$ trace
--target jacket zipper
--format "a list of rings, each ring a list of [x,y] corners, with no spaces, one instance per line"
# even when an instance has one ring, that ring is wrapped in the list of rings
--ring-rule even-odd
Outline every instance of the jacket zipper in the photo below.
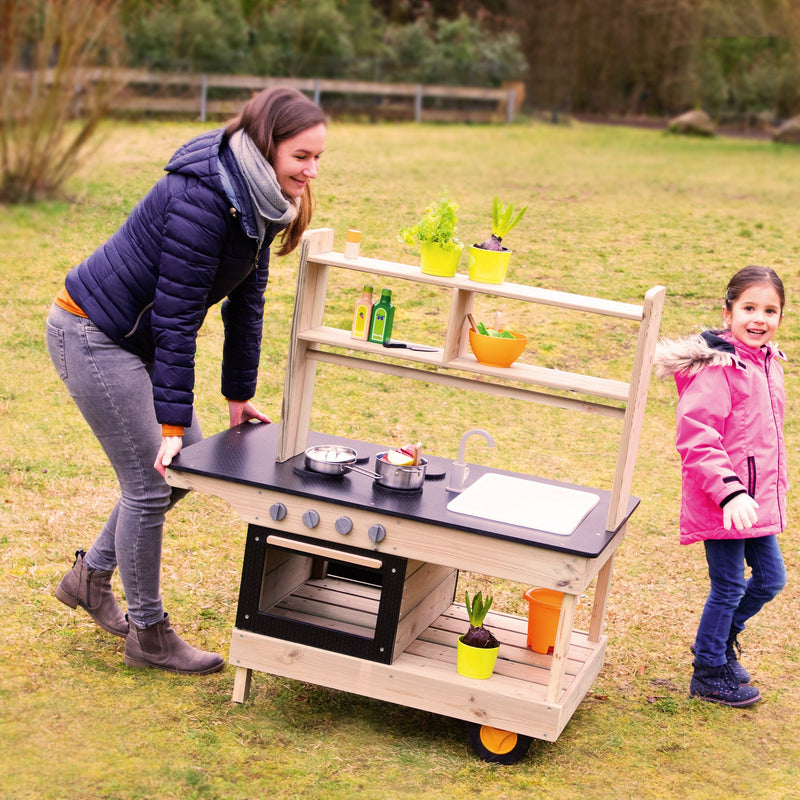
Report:
[[[141,310],[135,321],[133,326],[128,333],[125,334],[123,338],[127,339],[135,334],[144,315],[153,307],[154,303],[151,302]]]

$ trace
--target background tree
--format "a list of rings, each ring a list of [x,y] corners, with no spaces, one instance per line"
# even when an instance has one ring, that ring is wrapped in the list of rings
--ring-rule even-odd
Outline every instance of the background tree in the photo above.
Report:
[[[529,69],[528,97],[543,107],[603,113],[636,113],[667,114],[700,105],[718,117],[771,112],[783,117],[800,111],[798,88],[800,84],[800,5],[790,0],[507,0],[508,12],[518,19]]]
[[[9,202],[29,201],[57,194],[106,111],[112,86],[107,79],[118,49],[116,0],[0,0],[0,188],[0,201]]]

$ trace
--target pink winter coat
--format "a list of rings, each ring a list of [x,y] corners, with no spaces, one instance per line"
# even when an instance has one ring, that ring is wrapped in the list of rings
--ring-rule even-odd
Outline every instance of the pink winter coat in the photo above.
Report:
[[[788,489],[788,474],[783,429],[785,398],[783,365],[784,355],[770,344],[760,348],[751,348],[738,341],[727,331],[707,331],[700,335],[677,341],[660,343],[656,354],[657,372],[662,377],[673,374],[678,390],[676,446],[682,461],[682,498],[680,522],[680,542],[686,544],[707,539],[748,538],[780,533],[786,526],[786,496]],[[722,509],[726,502],[745,491],[758,502],[757,524],[748,530],[724,530]]]

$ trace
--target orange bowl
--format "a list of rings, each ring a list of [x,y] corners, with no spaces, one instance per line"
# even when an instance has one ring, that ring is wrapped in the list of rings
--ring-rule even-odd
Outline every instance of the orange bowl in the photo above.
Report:
[[[473,353],[479,363],[489,366],[510,367],[522,353],[527,343],[527,336],[514,331],[510,331],[515,339],[500,338],[480,334],[473,328],[469,329],[469,342]]]

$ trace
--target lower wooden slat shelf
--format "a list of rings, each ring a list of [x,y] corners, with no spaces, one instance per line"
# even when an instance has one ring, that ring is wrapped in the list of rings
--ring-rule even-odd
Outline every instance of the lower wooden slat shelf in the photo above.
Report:
[[[455,671],[457,637],[466,630],[467,618],[463,604],[454,604],[441,615],[390,664],[383,664],[234,628],[231,643],[230,663],[238,669],[233,701],[244,702],[249,688],[249,670],[274,674],[494,727],[553,742],[559,735],[599,673],[604,660],[606,637],[595,643],[589,642],[587,633],[573,631],[558,701],[550,704],[546,700],[552,657],[532,652],[526,645],[527,620],[502,613],[491,613],[486,622],[502,644],[495,673],[487,680],[466,679]]]

